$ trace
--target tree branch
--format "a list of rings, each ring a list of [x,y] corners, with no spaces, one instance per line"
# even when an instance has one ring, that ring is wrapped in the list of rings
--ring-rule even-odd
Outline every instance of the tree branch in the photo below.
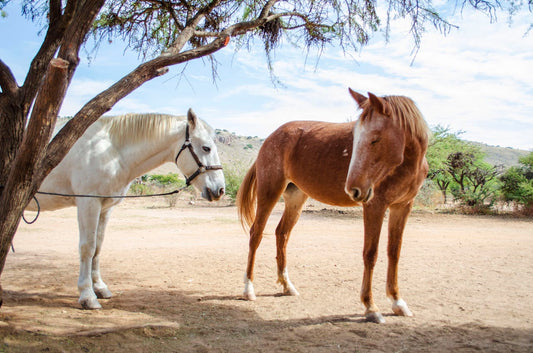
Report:
[[[282,14],[269,14],[273,6],[278,0],[270,0],[265,5],[262,10],[259,16],[254,20],[237,23],[228,27],[226,30],[222,31],[228,33],[232,36],[241,35],[268,22],[277,18],[281,17]],[[290,14],[289,12],[284,14]]]
[[[49,15],[48,13],[50,23],[54,23],[61,20],[61,0],[50,0],[49,13]]]
[[[0,88],[2,89],[2,93],[0,95],[3,94],[14,97],[18,90],[18,86],[15,78],[12,72],[8,66],[0,59]]]
[[[66,32],[58,54],[60,57],[68,61],[76,67],[79,61],[78,55],[79,49],[86,37],[98,13],[104,4],[105,0],[88,0],[83,2],[81,6],[77,8],[74,17],[75,20],[69,22],[68,30]]]
[[[70,148],[92,123],[109,110],[120,100],[149,80],[162,75],[169,71],[167,66],[183,63],[193,59],[203,57],[212,54],[225,46],[228,35],[222,35],[210,43],[204,46],[173,55],[167,54],[163,54],[156,58],[140,65],[134,70],[109,88],[99,94],[85,105],[61,130],[48,145],[45,158],[41,168],[41,173],[48,174],[59,163]]]
[[[61,8],[60,1],[52,1],[51,6],[51,12],[49,26],[44,40],[38,52],[32,61],[24,82],[21,89],[21,103],[24,108],[23,116],[27,117],[33,101],[41,84],[42,78],[45,74],[50,61],[54,56],[63,38],[65,31],[73,16],[77,2],[76,0],[68,1],[63,15],[58,14]]]
[[[219,4],[221,0],[213,0],[208,4],[197,12],[186,24],[185,27],[181,32],[177,39],[173,42],[169,49],[165,51],[164,55],[172,56],[181,51],[185,45],[194,35],[194,30],[198,25],[203,18],[209,13]]]

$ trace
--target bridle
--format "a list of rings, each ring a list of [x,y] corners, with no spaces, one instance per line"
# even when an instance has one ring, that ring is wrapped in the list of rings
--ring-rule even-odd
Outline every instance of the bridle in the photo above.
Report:
[[[194,179],[201,174],[211,170],[221,170],[224,168],[220,165],[204,166],[200,160],[198,156],[194,151],[190,138],[189,133],[189,124],[187,123],[186,125],[185,140],[181,148],[177,154],[175,160],[176,165],[180,155],[185,149],[189,149],[192,156],[197,163],[198,169],[191,175],[189,177],[185,176],[186,180],[186,185],[189,186]]]

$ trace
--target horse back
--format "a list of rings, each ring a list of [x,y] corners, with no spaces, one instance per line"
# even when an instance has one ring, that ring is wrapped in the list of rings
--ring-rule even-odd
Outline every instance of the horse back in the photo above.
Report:
[[[293,121],[283,125],[270,135],[265,141],[259,153],[257,163],[258,181],[262,173],[264,179],[269,178],[281,182],[291,182],[308,195],[321,202],[341,206],[352,206],[358,204],[353,202],[344,191],[344,187],[352,152],[354,122],[340,123],[335,123],[311,121]]]

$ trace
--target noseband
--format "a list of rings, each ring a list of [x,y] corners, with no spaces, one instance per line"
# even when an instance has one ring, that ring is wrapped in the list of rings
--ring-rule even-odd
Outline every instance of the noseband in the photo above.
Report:
[[[189,186],[194,179],[201,174],[211,170],[221,170],[224,168],[220,165],[204,166],[200,160],[198,156],[194,151],[190,138],[189,133],[189,125],[187,122],[185,136],[185,140],[175,159],[175,163],[177,164],[178,159],[180,155],[185,149],[189,149],[192,156],[198,165],[198,169],[189,177],[185,176],[186,180],[186,185]]]

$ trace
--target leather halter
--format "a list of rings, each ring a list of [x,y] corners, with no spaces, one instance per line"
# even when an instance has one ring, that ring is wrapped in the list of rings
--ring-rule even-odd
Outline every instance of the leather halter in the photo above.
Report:
[[[211,170],[221,170],[224,168],[220,165],[204,166],[200,160],[198,156],[194,151],[190,138],[189,133],[189,124],[187,123],[186,125],[185,140],[181,148],[177,154],[175,160],[176,165],[180,155],[185,149],[189,149],[192,156],[198,165],[198,169],[191,175],[189,177],[185,176],[186,180],[186,185],[189,186],[194,179],[201,174]]]

